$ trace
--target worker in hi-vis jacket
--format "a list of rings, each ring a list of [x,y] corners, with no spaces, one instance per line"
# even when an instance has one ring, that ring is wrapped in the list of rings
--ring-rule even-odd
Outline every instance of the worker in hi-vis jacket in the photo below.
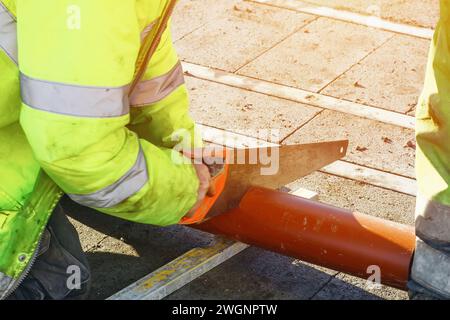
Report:
[[[87,296],[90,280],[89,267],[81,248],[77,234],[58,204],[61,194],[65,193],[75,202],[110,215],[136,222],[162,226],[177,224],[183,217],[190,216],[206,194],[210,178],[208,168],[202,164],[194,164],[173,147],[185,143],[195,147],[194,123],[188,114],[188,98],[181,65],[173,46],[169,28],[164,33],[157,49],[136,89],[130,97],[128,93],[135,73],[136,63],[143,40],[157,26],[168,0],[0,0],[0,299],[80,299]],[[79,285],[67,285],[75,269],[81,274]],[[189,134],[173,135],[180,130]]]
[[[409,285],[411,296],[418,299],[425,298],[439,298],[450,299],[450,2],[446,0],[440,0],[440,20],[435,32],[430,51],[424,89],[416,110],[417,126],[416,130],[417,142],[416,169],[419,189],[417,198],[416,213],[416,247]]]

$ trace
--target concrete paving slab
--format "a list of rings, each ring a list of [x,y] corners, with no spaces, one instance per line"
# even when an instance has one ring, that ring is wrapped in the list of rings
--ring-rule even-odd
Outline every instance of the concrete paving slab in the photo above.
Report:
[[[301,126],[315,116],[321,109],[289,101],[223,85],[190,77],[186,77],[188,88],[190,92],[191,102],[191,114],[196,121],[202,124],[224,129],[228,131],[239,133],[274,142],[278,142]]]
[[[415,149],[407,146],[407,143],[415,139],[413,130],[402,128],[395,126],[346,114],[325,110],[319,115],[289,137],[284,143],[288,144],[305,143],[330,140],[345,139],[349,139],[350,145],[345,159],[352,162],[373,168],[410,177],[415,177],[414,166],[414,159]]]
[[[87,252],[97,247],[99,243],[105,239],[106,235],[93,229],[73,218],[69,217],[69,220],[78,232],[83,250]]]
[[[197,78],[263,94],[310,105],[323,109],[327,109],[350,114],[410,129],[415,129],[415,121],[414,117],[396,112],[366,105],[359,103],[348,101],[298,88],[291,87],[245,76],[219,70],[190,63],[184,62],[183,67],[186,73]]]
[[[92,209],[81,206],[71,200],[66,195],[61,199],[61,204],[70,221],[76,229],[79,235],[83,250],[87,252],[96,248],[100,242],[104,240],[109,235],[117,235],[117,231],[120,226],[126,222],[122,220],[107,216]],[[103,228],[99,227],[103,225],[105,226]],[[101,230],[105,228],[105,232]],[[99,226],[97,229],[94,227]]]
[[[322,272],[331,276],[334,276],[338,274],[340,272],[323,267],[319,266],[306,262],[296,259],[292,261],[293,266],[294,265],[302,265],[310,267]]]
[[[320,17],[326,17],[335,20],[343,21],[360,25],[364,25],[375,29],[379,29],[394,33],[407,35],[425,39],[431,40],[433,36],[433,29],[402,23],[400,23],[381,18],[376,12],[380,10],[377,6],[375,12],[368,14],[362,14],[355,12],[345,10],[341,10],[329,7],[319,6],[299,1],[285,0],[250,0],[253,2],[276,7],[288,9],[301,13],[309,14]]]
[[[313,4],[335,8],[335,9],[346,10],[363,14],[376,15],[391,21],[424,27],[433,28],[436,24],[439,17],[439,0],[413,0],[403,1],[381,0],[306,0],[305,2]]]
[[[244,75],[316,92],[331,82],[393,36],[391,33],[349,23],[337,21],[326,18],[320,18],[306,27],[241,69],[238,73]]]
[[[318,192],[320,201],[334,206],[371,215],[392,221],[410,225],[414,224],[415,197],[410,196],[359,182],[319,172],[316,172],[293,183],[289,188],[296,188],[301,187]]]
[[[314,296],[313,300],[379,300],[383,299],[390,300],[407,300],[408,296],[406,292],[385,286],[381,285],[380,287],[370,287],[365,280],[353,277],[343,273],[339,273],[336,277],[332,278],[330,282]]]
[[[241,299],[245,300],[262,299],[276,300],[305,299],[311,298],[322,286],[328,282],[331,276],[310,266],[297,262],[290,258],[252,247],[224,263],[168,297],[167,300],[194,299],[217,299],[222,300]]]
[[[229,0],[225,1],[209,0],[180,0],[175,9],[172,20],[172,35],[174,41],[178,40],[211,21],[213,21],[224,14],[228,10],[241,1],[242,0]]]
[[[417,103],[424,81],[426,64],[430,41],[406,36],[396,35],[376,51],[348,71],[324,89],[321,93],[352,101],[403,113],[407,113],[414,108]]]
[[[240,3],[234,6],[232,2],[227,2],[228,8],[220,19],[215,19],[213,23],[208,23],[175,43],[177,49],[182,59],[186,61],[233,72],[282,40],[311,21],[315,17],[292,11],[249,3]]]

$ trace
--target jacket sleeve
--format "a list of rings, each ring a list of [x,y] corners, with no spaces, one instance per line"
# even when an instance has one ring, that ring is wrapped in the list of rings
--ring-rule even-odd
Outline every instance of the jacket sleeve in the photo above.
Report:
[[[176,224],[194,204],[197,197],[198,181],[192,165],[178,152],[153,144],[127,128],[130,120],[128,89],[133,77],[136,58],[140,47],[140,30],[136,15],[135,0],[120,0],[70,1],[39,0],[18,0],[18,34],[22,97],[21,124],[35,155],[42,167],[55,182],[76,202],[122,218],[138,222],[159,225]]]
[[[189,99],[181,63],[173,45],[169,24],[162,37],[159,47],[152,58],[142,79],[131,98],[131,121],[129,128],[137,133],[141,137],[157,145],[170,148],[177,147],[202,147],[202,141],[200,133],[196,131],[195,124],[189,113]],[[154,26],[154,21],[151,17],[145,29],[148,33]]]

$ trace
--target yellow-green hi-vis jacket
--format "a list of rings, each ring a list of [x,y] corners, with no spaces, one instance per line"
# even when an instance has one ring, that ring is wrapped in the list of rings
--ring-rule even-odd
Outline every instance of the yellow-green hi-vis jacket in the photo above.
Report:
[[[166,30],[142,80],[132,96],[128,99],[128,90],[134,76],[136,61],[145,35],[153,29],[166,4],[166,0],[0,0],[0,298],[7,296],[20,282],[32,263],[42,232],[55,205],[63,192],[80,204],[97,209],[102,212],[137,222],[164,226],[177,223],[196,202],[198,181],[193,167],[182,160],[182,155],[171,148],[181,142],[173,137],[173,132],[184,131],[179,137],[193,135],[194,124],[188,113],[188,99],[181,66],[172,44],[170,31]]]
[[[414,281],[434,294],[446,298],[450,298],[450,0],[440,0],[441,17],[435,32],[430,51],[424,89],[417,108],[417,154],[416,167],[419,190],[417,199],[416,218],[416,225],[417,243],[411,276]]]

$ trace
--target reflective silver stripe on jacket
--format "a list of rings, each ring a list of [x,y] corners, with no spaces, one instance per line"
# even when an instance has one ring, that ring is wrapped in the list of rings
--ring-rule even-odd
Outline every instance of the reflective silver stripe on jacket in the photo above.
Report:
[[[169,72],[161,76],[148,80],[140,82],[136,87],[130,99],[130,103],[132,107],[136,107],[145,106],[158,102],[166,97],[184,83],[184,76],[181,63],[179,61]]]
[[[101,190],[91,194],[82,195],[68,194],[69,197],[76,202],[85,206],[96,208],[110,208],[124,201],[131,196],[137,193],[148,181],[148,175],[146,162],[143,151],[140,149],[136,162],[130,170],[121,178],[113,184]]]
[[[49,112],[80,117],[97,117],[101,118],[122,116],[129,113],[129,105],[128,94],[129,86],[115,87],[92,87],[71,85],[54,82],[49,82],[31,78],[21,73],[20,77],[22,100],[25,104],[32,108]]]
[[[0,1],[0,48],[17,64],[18,59],[17,36],[17,26],[16,21],[14,17]]]

